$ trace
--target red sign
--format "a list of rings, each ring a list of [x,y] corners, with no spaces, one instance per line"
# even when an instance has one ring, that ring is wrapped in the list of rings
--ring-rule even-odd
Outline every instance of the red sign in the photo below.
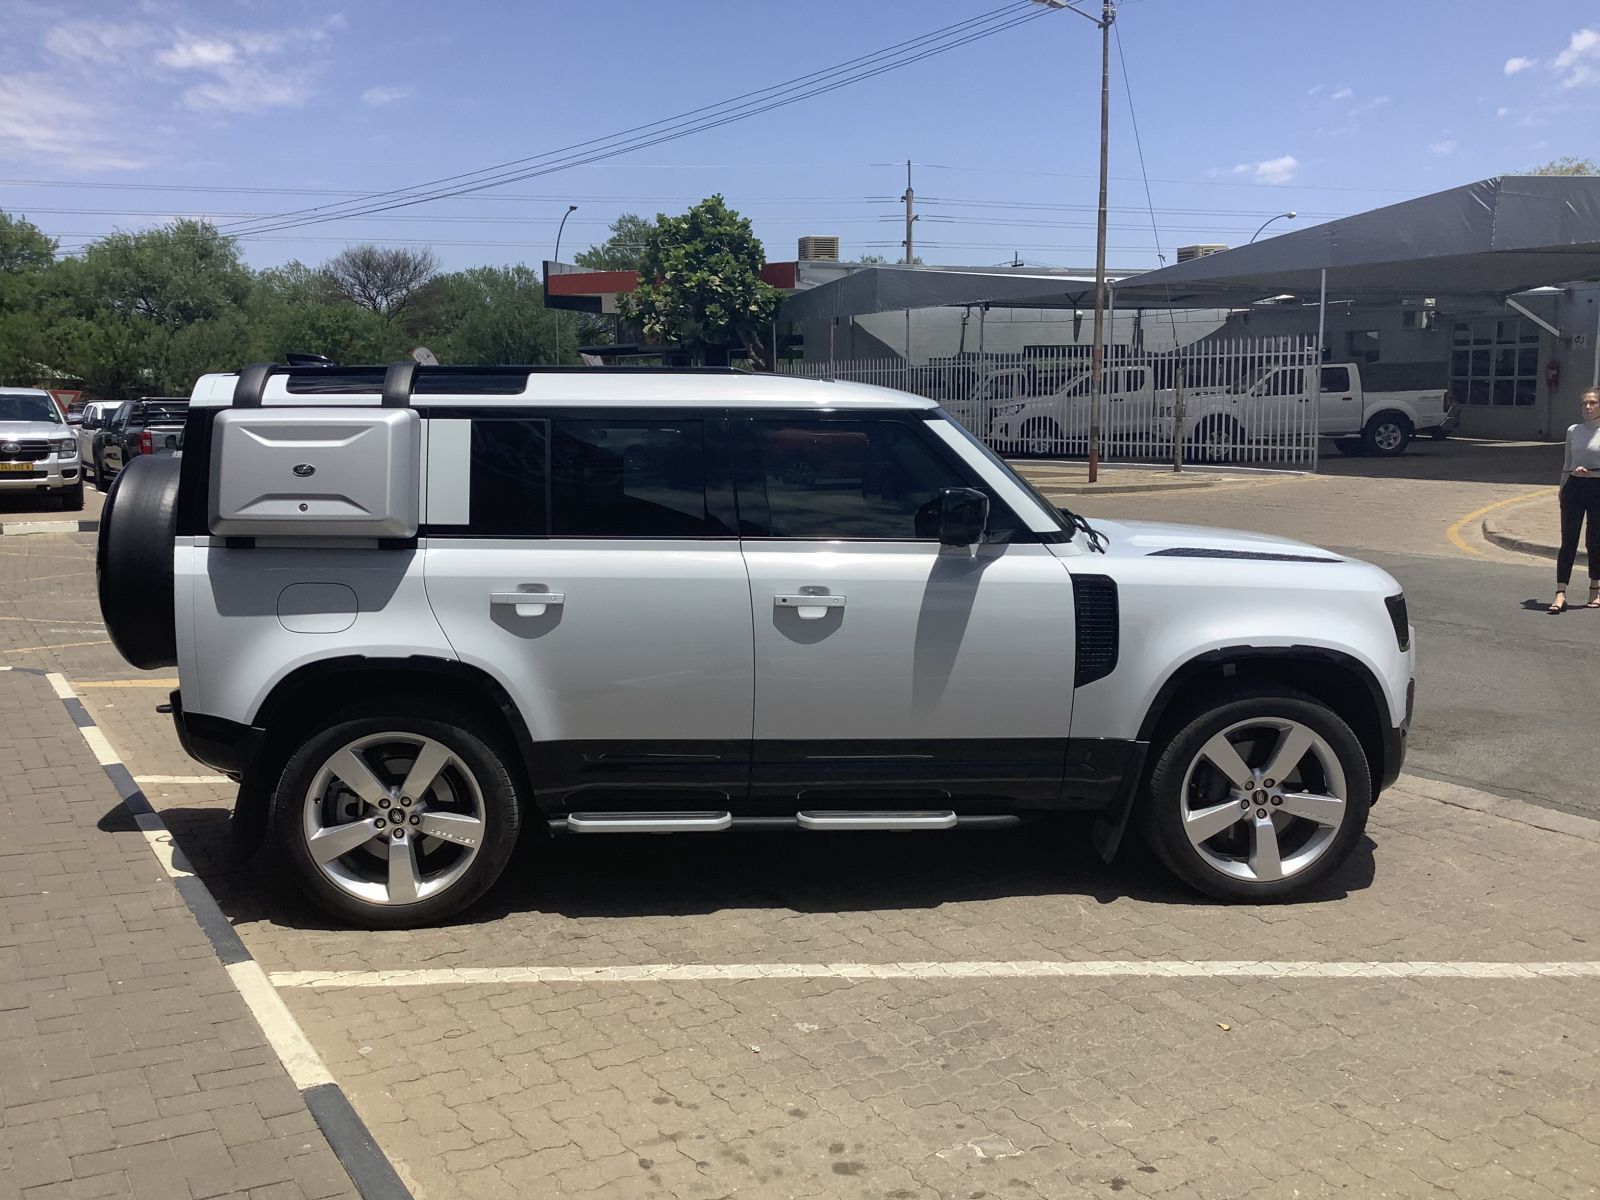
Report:
[[[51,389],[50,394],[64,415],[71,410],[72,406],[78,401],[82,394],[81,390]]]

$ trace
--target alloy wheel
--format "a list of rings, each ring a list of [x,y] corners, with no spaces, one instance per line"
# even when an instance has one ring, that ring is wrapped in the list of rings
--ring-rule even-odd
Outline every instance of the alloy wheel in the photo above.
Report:
[[[414,733],[384,732],[353,740],[328,757],[314,777],[303,801],[303,832],[312,861],[338,889],[369,904],[389,906],[416,903],[446,891],[462,877],[482,847],[486,810],[481,788],[464,761],[440,741]]]
[[[1307,870],[1329,850],[1347,816],[1349,795],[1343,768],[1329,742],[1309,726],[1288,718],[1264,717],[1235,723],[1211,737],[1199,750],[1185,774],[1182,790],[1182,824],[1189,841],[1203,861],[1222,874],[1244,881],[1266,883],[1288,879]]]

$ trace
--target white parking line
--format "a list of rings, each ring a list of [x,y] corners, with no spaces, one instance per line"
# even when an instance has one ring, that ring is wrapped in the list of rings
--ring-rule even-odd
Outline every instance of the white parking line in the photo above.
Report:
[[[223,784],[231,782],[226,775],[197,775],[189,776],[167,775],[133,775],[134,782],[141,784],[181,785],[215,784]]]
[[[853,963],[669,964],[597,967],[446,968],[378,971],[281,971],[270,974],[271,983],[280,988],[387,988],[468,985],[579,983],[721,982],[778,979],[880,980],[1114,978],[1429,979],[1522,980],[1600,977],[1600,961],[1530,962],[1345,961],[1093,960],[1089,961],[1021,961]]]

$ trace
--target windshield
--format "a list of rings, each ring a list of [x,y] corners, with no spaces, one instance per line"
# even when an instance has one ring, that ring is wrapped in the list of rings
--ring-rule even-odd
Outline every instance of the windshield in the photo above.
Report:
[[[39,422],[61,424],[62,419],[55,403],[47,396],[38,396],[14,393],[0,393],[0,421],[16,421]]]
[[[1067,531],[1073,527],[1071,522],[1064,518],[1060,507],[1046,497],[1030,482],[1019,474],[1007,463],[997,455],[980,439],[958,421],[947,418],[947,424],[997,468],[1014,481],[1035,499],[1046,515],[1060,530]]]

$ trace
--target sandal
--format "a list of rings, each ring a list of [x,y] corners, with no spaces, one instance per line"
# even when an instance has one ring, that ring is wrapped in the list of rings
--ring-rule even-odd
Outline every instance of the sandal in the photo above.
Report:
[[[1568,605],[1564,590],[1557,593],[1557,599],[1552,602],[1546,611],[1551,615],[1556,615],[1564,613],[1568,611]]]
[[[1589,600],[1583,607],[1587,609],[1600,609],[1600,581],[1591,581],[1589,591]]]

